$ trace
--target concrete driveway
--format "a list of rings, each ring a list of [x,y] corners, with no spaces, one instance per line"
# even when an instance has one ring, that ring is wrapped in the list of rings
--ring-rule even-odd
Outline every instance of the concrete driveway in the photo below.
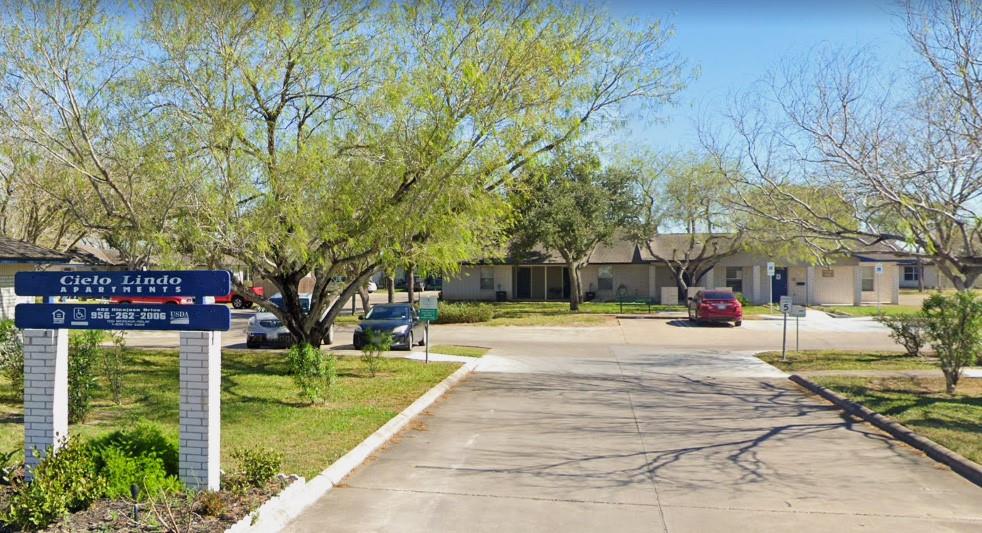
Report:
[[[805,395],[782,377],[782,373],[741,351],[755,339],[762,345],[773,341],[773,333],[731,328],[677,328],[663,321],[633,320],[614,328],[483,328],[444,328],[440,342],[461,342],[469,332],[471,343],[495,347],[475,373],[421,419],[421,427],[405,434],[289,526],[290,531],[386,532],[641,531],[982,531],[982,490],[909,448],[865,425],[848,421],[822,400]],[[828,334],[814,333],[805,342],[821,346]],[[859,333],[842,333],[844,341],[860,344]],[[868,344],[882,342],[877,336],[866,333]]]

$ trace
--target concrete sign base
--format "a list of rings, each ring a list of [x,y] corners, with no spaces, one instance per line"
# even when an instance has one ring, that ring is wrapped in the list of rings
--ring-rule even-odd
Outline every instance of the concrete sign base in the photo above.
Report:
[[[179,460],[180,479],[190,488],[198,490],[218,490],[220,486],[220,418],[221,368],[221,333],[183,331],[180,335],[180,437]]]

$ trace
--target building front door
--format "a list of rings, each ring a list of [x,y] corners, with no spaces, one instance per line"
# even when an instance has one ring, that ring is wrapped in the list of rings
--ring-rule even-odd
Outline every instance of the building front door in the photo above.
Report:
[[[779,268],[775,268],[775,273],[772,279],[772,302],[775,303],[779,302],[781,296],[786,296],[788,293],[788,271],[787,267],[783,267]]]

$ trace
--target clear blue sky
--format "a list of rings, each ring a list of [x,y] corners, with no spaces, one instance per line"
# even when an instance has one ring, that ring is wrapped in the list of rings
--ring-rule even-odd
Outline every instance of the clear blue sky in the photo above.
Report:
[[[744,90],[786,60],[802,56],[817,46],[870,48],[886,69],[901,69],[914,58],[903,37],[903,23],[898,14],[898,3],[885,0],[754,0],[750,1],[692,0],[647,1],[608,0],[607,4],[615,16],[668,20],[675,26],[677,34],[670,45],[694,66],[698,66],[701,73],[680,96],[678,107],[664,108],[657,113],[664,121],[656,124],[648,120],[631,120],[626,130],[617,135],[618,140],[629,146],[644,145],[657,151],[699,148],[694,121],[699,117],[715,117],[724,106],[728,96]]]

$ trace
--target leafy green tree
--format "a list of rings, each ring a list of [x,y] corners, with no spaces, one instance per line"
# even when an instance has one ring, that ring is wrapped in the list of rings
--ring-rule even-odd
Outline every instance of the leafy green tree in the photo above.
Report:
[[[583,298],[581,271],[599,245],[610,243],[618,233],[634,225],[637,221],[639,203],[636,197],[637,176],[633,170],[616,167],[603,168],[597,155],[589,147],[568,147],[557,150],[548,161],[530,167],[522,191],[515,194],[516,212],[516,251],[527,251],[537,245],[560,254],[567,266],[570,279],[570,310],[577,311]]]
[[[663,48],[670,33],[659,26],[626,28],[577,6],[531,5],[519,2],[386,4],[378,8],[362,2],[293,2],[216,6],[188,1],[156,6],[148,32],[163,56],[157,73],[168,108],[179,110],[197,139],[208,148],[207,191],[185,229],[184,240],[199,254],[231,255],[246,263],[255,273],[273,282],[284,295],[285,309],[271,309],[301,342],[319,344],[342,307],[374,271],[412,264],[425,272],[452,271],[461,260],[474,256],[499,235],[508,209],[506,197],[516,172],[542,153],[547,153],[628,102],[647,104],[666,102],[681,86],[681,63]],[[309,313],[299,307],[296,283],[310,272],[317,278]],[[343,275],[343,285],[328,283]]]
[[[426,271],[449,271],[499,236],[508,213],[507,194],[522,167],[591,129],[613,124],[626,104],[635,110],[669,102],[683,85],[683,62],[666,48],[672,29],[659,25],[620,24],[604,13],[571,3],[543,4],[504,0],[479,3],[288,0],[209,2],[178,0],[128,8],[92,0],[74,4],[36,1],[11,5],[3,15],[2,42],[6,67],[0,87],[0,119],[11,126],[11,139],[43,154],[65,171],[67,187],[56,198],[67,203],[82,226],[120,250],[133,267],[163,253],[180,252],[199,264],[221,266],[230,257],[274,284],[284,297],[282,310],[259,300],[241,285],[237,290],[277,315],[301,343],[321,345],[338,313],[372,273],[410,263]],[[300,304],[299,282],[310,273],[316,278],[309,311]]]
[[[924,301],[922,310],[929,339],[937,355],[945,380],[947,393],[953,394],[960,379],[963,368],[974,364],[982,347],[982,303],[975,294],[969,291],[960,291],[949,296],[934,294]]]
[[[4,3],[0,39],[5,68],[0,76],[0,119],[15,153],[29,154],[45,165],[44,174],[58,177],[59,187],[45,187],[50,181],[38,176],[37,189],[51,196],[55,203],[67,207],[75,222],[114,246],[131,267],[143,267],[164,248],[183,212],[183,201],[192,194],[197,181],[190,176],[187,137],[163,111],[146,98],[146,88],[137,75],[146,50],[133,31],[123,31],[125,22],[111,15],[109,6],[94,0],[73,2],[28,1]]]

